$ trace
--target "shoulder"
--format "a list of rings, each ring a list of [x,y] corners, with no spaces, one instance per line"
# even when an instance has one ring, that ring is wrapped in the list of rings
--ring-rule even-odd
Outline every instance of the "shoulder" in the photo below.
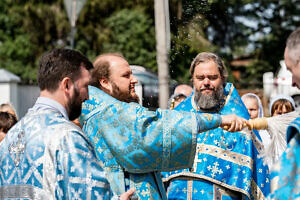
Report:
[[[292,121],[288,128],[287,131],[287,142],[288,142],[295,136],[300,133],[300,117],[296,118],[293,122]]]
[[[79,142],[90,143],[85,135],[79,127],[72,122],[65,118],[59,113],[53,112],[42,112],[36,115],[28,116],[24,117],[24,123],[26,128],[30,128],[34,127],[36,130],[37,136],[43,136],[45,143],[57,144],[57,145],[62,143],[69,142]]]

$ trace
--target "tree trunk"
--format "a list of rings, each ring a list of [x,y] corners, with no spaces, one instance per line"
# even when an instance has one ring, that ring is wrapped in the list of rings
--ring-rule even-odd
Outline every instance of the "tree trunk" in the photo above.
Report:
[[[159,88],[159,106],[164,109],[167,108],[167,104],[169,96],[169,79],[168,58],[168,54],[170,43],[170,29],[168,9],[168,0],[155,0],[155,26],[156,38],[157,62],[158,66]]]

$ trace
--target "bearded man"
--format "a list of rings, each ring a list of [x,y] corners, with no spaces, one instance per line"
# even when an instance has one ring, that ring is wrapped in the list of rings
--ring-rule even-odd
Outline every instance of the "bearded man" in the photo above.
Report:
[[[257,155],[261,149],[256,133],[247,131],[243,131],[234,133],[229,133],[221,128],[217,128],[198,135],[196,155],[192,168],[170,172],[164,172],[164,181],[168,187],[167,191],[168,199],[233,199],[263,199],[269,192],[269,172],[267,167],[263,165],[263,161]],[[198,54],[193,61],[190,68],[194,89],[194,93],[175,108],[175,110],[189,111],[193,113],[207,113],[232,114],[249,119],[249,115],[236,90],[231,83],[226,83],[227,71],[221,59],[216,54],[203,52]]]
[[[0,199],[31,199],[35,200],[48,199],[129,199],[135,189],[131,189],[120,197],[112,192],[109,182],[106,178],[105,172],[97,160],[95,151],[92,144],[83,132],[74,124],[70,121],[80,116],[82,102],[88,98],[88,86],[91,78],[90,71],[93,67],[92,63],[83,55],[77,51],[66,49],[53,49],[42,56],[38,72],[38,84],[41,91],[40,95],[35,104],[28,112],[14,127],[10,129],[0,146]]]
[[[130,188],[136,188],[136,198],[141,199],[151,199],[155,200],[166,199],[166,195],[159,172],[163,170],[172,170],[190,167],[194,158],[196,139],[197,133],[226,124],[231,125],[231,120],[233,120],[232,131],[241,129],[243,124],[246,120],[233,116],[207,115],[185,113],[176,111],[164,110],[151,111],[134,102],[138,102],[138,96],[136,95],[134,87],[138,80],[133,75],[128,63],[120,54],[104,54],[95,59],[92,75],[92,85],[89,89],[89,100],[84,103],[82,113],[80,120],[83,125],[83,130],[89,137],[94,144],[99,159],[108,175],[109,182],[114,193],[121,194]]]

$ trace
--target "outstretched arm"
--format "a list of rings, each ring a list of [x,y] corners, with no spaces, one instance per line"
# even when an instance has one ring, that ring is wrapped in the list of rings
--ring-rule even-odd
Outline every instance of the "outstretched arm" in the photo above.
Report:
[[[104,93],[96,100],[99,104],[89,115],[83,129],[87,133],[94,144],[99,157],[103,157],[106,151],[110,151],[119,164],[129,172],[142,173],[153,171],[164,171],[173,170],[191,167],[193,162],[197,140],[197,133],[218,127],[223,124],[221,115],[203,114],[199,114],[159,109],[155,111],[150,111],[146,108],[134,103],[127,103],[121,102]],[[223,117],[224,124],[228,124],[233,118]],[[236,130],[237,128],[231,128]]]

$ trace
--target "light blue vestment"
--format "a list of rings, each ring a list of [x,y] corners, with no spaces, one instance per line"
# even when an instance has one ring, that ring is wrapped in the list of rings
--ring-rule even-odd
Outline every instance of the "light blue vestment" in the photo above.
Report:
[[[204,115],[157,109],[156,113],[147,109],[135,103],[126,103],[116,100],[96,87],[89,86],[89,100],[83,104],[82,116],[80,120],[83,124],[83,130],[89,137],[94,144],[99,159],[106,172],[113,191],[117,194],[125,192],[128,188],[135,187],[137,199],[166,199],[165,191],[161,180],[160,171],[165,170],[173,170],[191,167],[194,159],[196,143],[197,132],[217,127],[221,124],[221,119],[219,115],[212,115],[208,114]]]
[[[276,163],[271,170],[272,170],[272,176],[274,176],[271,181],[271,186],[272,194],[268,196],[271,199],[281,200],[284,199],[300,199],[300,118],[295,119],[290,125],[287,130],[287,148],[280,158],[279,162]]]
[[[264,199],[270,190],[269,173],[267,166],[263,166],[263,160],[257,156],[262,147],[255,132],[244,130],[240,132],[231,133],[219,128],[217,128],[198,135],[197,142],[197,148],[193,168],[163,173],[165,182],[169,184],[168,191],[168,199],[179,199],[183,200],[190,199],[196,199],[194,200],[205,199]],[[224,106],[218,113],[224,115],[233,114],[248,119],[249,115],[236,90],[232,84],[227,83],[224,91],[225,97],[224,102]],[[196,107],[194,101],[194,95],[191,95],[174,109],[189,111],[195,113],[201,111],[196,111]]]
[[[106,178],[106,173],[97,161],[96,154],[92,145],[89,140],[81,130],[74,124],[67,119],[66,112],[62,112],[59,108],[55,107],[58,103],[51,100],[47,100],[40,98],[33,108],[10,130],[5,138],[0,145],[0,199],[6,199],[10,198],[19,199],[36,199],[40,200],[57,199],[106,199],[117,198],[117,196],[113,196],[109,183]]]

